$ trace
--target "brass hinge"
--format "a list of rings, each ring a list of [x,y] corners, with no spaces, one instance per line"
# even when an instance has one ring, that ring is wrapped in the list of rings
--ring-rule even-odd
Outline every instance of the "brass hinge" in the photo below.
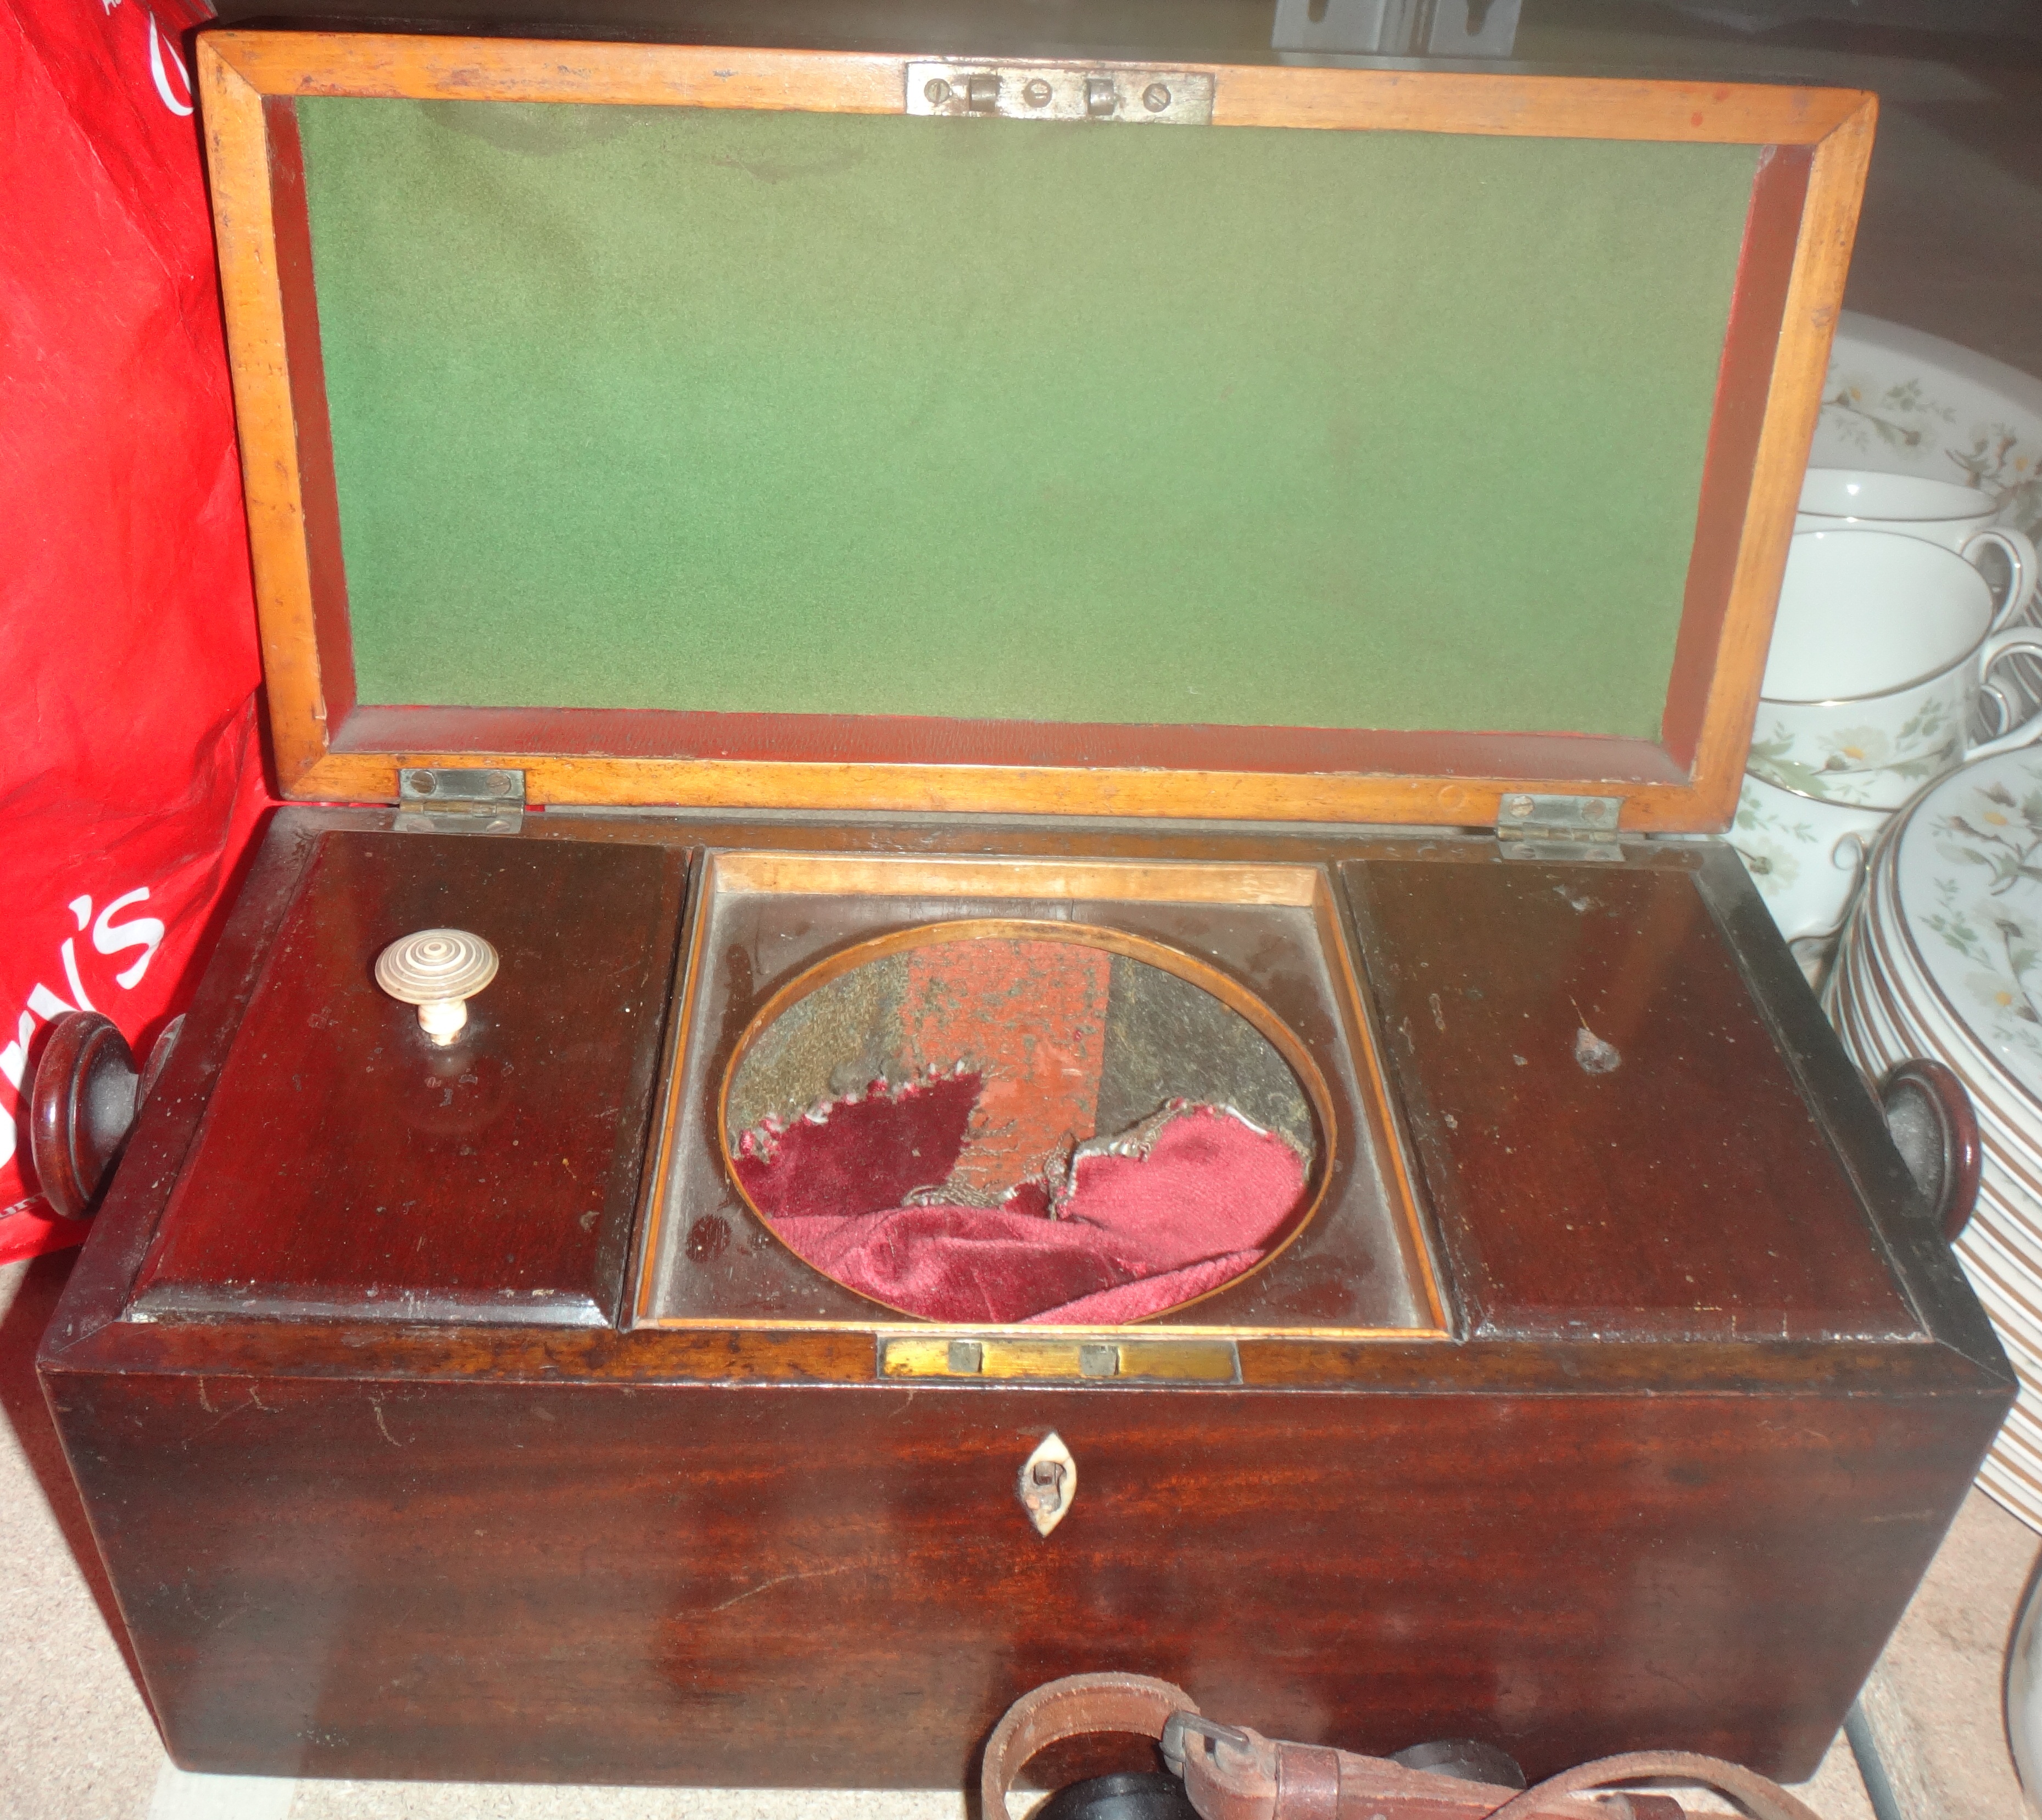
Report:
[[[1618,862],[1623,855],[1617,835],[1623,800],[1614,797],[1546,796],[1510,793],[1501,797],[1496,832],[1503,858],[1516,859]]]
[[[525,774],[522,770],[496,768],[404,767],[400,770],[399,812],[394,825],[399,832],[452,833],[515,833],[520,830],[526,803]]]
[[[1213,113],[1215,78],[1209,72],[918,60],[906,66],[905,111],[908,115],[1154,124],[1210,124]]]

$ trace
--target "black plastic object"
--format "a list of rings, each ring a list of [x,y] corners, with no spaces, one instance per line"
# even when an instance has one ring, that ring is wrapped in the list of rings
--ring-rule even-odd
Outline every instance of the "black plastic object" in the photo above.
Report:
[[[1474,1739],[1451,1739],[1427,1742],[1394,1753],[1389,1760],[1408,1769],[1426,1772],[1467,1781],[1519,1790],[1528,1788],[1527,1776],[1515,1759],[1498,1747]]]
[[[1085,1780],[1060,1789],[1038,1812],[1033,1820],[1200,1820],[1180,1781],[1171,1775],[1150,1772],[1122,1772]]]

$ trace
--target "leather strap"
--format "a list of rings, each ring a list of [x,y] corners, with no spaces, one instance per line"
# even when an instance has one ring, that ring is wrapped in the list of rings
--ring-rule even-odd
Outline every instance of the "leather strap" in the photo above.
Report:
[[[1395,1820],[1400,1816],[1444,1820],[1557,1820],[1623,1812],[1681,1814],[1677,1803],[1662,1797],[1635,1794],[1600,1807],[1570,1799],[1587,1791],[1645,1778],[1673,1780],[1711,1787],[1742,1802],[1758,1820],[1819,1820],[1805,1804],[1766,1776],[1726,1760],[1685,1752],[1642,1752],[1607,1757],[1578,1766],[1517,1794],[1404,1768],[1389,1761],[1318,1746],[1268,1740],[1245,1728],[1218,1727],[1217,1742],[1201,1751],[1186,1750],[1186,1789],[1204,1820]],[[996,1726],[986,1746],[981,1778],[981,1820],[1005,1820],[1007,1795],[1026,1761],[1048,1745],[1088,1734],[1115,1731],[1160,1740],[1172,1715],[1199,1711],[1184,1691],[1165,1681],[1130,1673],[1073,1676],[1046,1684],[1016,1702]]]
[[[1614,1756],[1586,1763],[1551,1778],[1520,1794],[1494,1812],[1489,1820],[1530,1820],[1542,1801],[1642,1777],[1673,1780],[1712,1788],[1738,1800],[1761,1820],[1820,1820],[1811,1810],[1784,1788],[1757,1772],[1728,1761],[1698,1753],[1677,1752],[1643,1752]]]
[[[1333,1749],[1284,1742],[1275,1746],[1275,1812],[1289,1820],[1340,1820],[1341,1753]]]
[[[1184,1690],[1160,1679],[1126,1673],[1101,1673],[1069,1677],[1046,1684],[1014,1703],[995,1729],[985,1748],[981,1779],[981,1820],[1006,1820],[1006,1796],[1025,1763],[1041,1749],[1065,1739],[1096,1733],[1129,1733],[1160,1741],[1166,1720],[1179,1711],[1199,1712],[1198,1706]]]

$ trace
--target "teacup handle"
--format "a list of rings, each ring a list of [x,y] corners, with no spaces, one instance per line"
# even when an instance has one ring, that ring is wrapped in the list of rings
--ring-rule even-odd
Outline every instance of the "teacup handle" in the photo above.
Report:
[[[1866,879],[1872,847],[1872,837],[1861,829],[1841,835],[1831,846],[1829,856],[1832,867],[1849,871],[1852,875],[1843,906],[1833,924],[1815,939],[1824,940],[1834,939],[1849,921]],[[2036,718],[2042,721],[2042,712]]]
[[[2025,629],[1995,633],[1987,640],[1981,651],[1980,679],[1982,687],[1994,669],[2006,657],[2025,652],[2042,660],[2042,633]],[[2026,746],[2042,736],[2042,707],[2008,732],[1968,748],[1967,759],[1974,759]]]
[[[1988,543],[2000,549],[2006,556],[2011,572],[2006,594],[1995,610],[1991,625],[1996,629],[2009,625],[2027,608],[2042,577],[2034,545],[2023,532],[2012,526],[1990,526],[1974,532],[1961,545],[1961,553],[1975,564],[1973,552]]]

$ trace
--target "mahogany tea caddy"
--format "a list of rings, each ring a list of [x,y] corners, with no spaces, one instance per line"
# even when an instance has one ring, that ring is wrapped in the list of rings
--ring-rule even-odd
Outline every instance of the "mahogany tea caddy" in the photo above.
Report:
[[[177,1042],[147,1092],[38,1363],[167,1748],[193,1769],[378,1777],[963,1788],[995,1719],[1024,1690],[1069,1672],[1141,1671],[1283,1737],[1384,1752],[1428,1735],[1483,1738],[1532,1772],[1642,1747],[1709,1751],[1791,1779],[1811,1772],[1953,1516],[2014,1387],[1940,1225],[1963,1206],[1964,1109],[1932,1072],[1896,1087],[1920,1188],[1727,847],[1745,748],[1871,139],[1871,98],[1836,91],[1081,59],[219,31],[199,51],[281,809]],[[970,918],[1095,930],[1250,1011],[1314,1090],[1313,1210],[1260,1269],[1150,1321],[1096,1329],[916,1321],[826,1279],[782,1246],[732,1178],[722,1111],[732,1054],[774,996],[841,953]],[[392,943],[446,929],[481,937],[497,971],[435,1028],[375,976]],[[117,1136],[66,1091],[52,1072],[37,1149],[82,1202]],[[1509,360],[1463,324],[1516,285]],[[1493,262],[1427,262],[1484,208]],[[1438,421],[1462,438],[1439,460],[1381,426]]]

